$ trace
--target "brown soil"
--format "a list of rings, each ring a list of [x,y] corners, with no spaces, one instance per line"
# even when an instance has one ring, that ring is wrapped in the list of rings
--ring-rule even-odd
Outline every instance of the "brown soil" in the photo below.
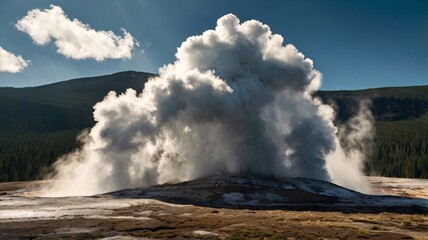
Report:
[[[410,215],[390,213],[374,214],[347,214],[336,212],[295,211],[273,210],[244,210],[222,209],[191,206],[177,206],[158,203],[152,203],[113,210],[115,211],[110,217],[102,219],[75,218],[50,220],[31,220],[19,222],[1,222],[0,227],[0,239],[93,239],[117,236],[124,237],[150,238],[197,239],[427,239],[428,227],[428,215]]]

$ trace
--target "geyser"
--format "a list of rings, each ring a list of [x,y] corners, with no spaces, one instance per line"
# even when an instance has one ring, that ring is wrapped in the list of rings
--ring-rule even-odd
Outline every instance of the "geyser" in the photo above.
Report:
[[[333,125],[334,110],[329,106],[312,96],[321,84],[321,74],[313,68],[313,62],[290,44],[283,45],[283,37],[272,33],[268,26],[254,20],[241,23],[236,16],[229,14],[220,18],[215,29],[206,31],[202,35],[189,37],[177,50],[175,62],[160,68],[158,77],[148,80],[141,94],[131,89],[119,96],[114,92],[110,92],[105,99],[94,106],[94,117],[96,124],[90,131],[82,136],[83,147],[75,152],[64,156],[56,162],[53,185],[46,189],[46,195],[54,196],[65,195],[88,195],[131,187],[152,185],[172,181],[183,181],[216,174],[236,174],[265,175],[279,177],[306,177],[330,181],[358,190],[365,189],[361,166],[363,155],[354,154],[355,149],[341,147],[338,135],[338,128]],[[370,122],[370,118],[361,118]],[[350,152],[353,158],[347,158]]]

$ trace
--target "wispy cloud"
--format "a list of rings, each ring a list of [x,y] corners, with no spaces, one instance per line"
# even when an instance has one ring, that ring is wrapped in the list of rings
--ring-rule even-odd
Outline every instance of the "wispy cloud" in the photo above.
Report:
[[[23,69],[27,67],[30,61],[26,60],[24,60],[22,56],[13,54],[13,53],[7,51],[1,47],[0,48],[0,72],[4,72],[15,73],[21,72]]]
[[[106,31],[102,30],[98,31],[93,29],[87,24],[82,23],[80,20],[76,19],[71,20],[59,6],[51,5],[51,9],[34,9],[28,12],[27,15],[16,23],[17,29],[28,34],[37,45],[46,45],[53,40],[57,48],[57,52],[69,58],[76,59],[85,59],[92,58],[98,61],[102,61],[106,59],[114,59],[131,58],[133,48],[139,44],[125,29],[122,29],[124,33],[123,37],[115,34],[111,31]]]

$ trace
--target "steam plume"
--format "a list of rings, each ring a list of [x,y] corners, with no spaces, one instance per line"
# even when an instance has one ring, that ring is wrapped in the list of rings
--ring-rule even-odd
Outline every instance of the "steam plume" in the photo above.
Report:
[[[216,29],[205,31],[202,35],[189,37],[177,50],[175,62],[160,68],[158,77],[148,80],[141,95],[131,88],[119,96],[114,92],[110,92],[105,99],[94,106],[94,118],[97,123],[84,138],[82,149],[64,157],[55,164],[57,181],[47,192],[51,195],[79,195],[92,194],[130,187],[155,184],[176,180],[183,181],[214,174],[233,173],[287,177],[306,177],[335,181],[357,189],[361,181],[360,167],[347,169],[359,181],[349,182],[337,177],[336,168],[328,166],[336,164],[331,156],[339,150],[346,152],[341,147],[336,134],[337,129],[333,124],[334,110],[311,96],[321,84],[321,74],[313,68],[313,62],[290,44],[283,45],[283,37],[272,33],[268,26],[254,20],[241,23],[236,16],[230,14],[218,19]]]
[[[371,102],[365,99],[360,102],[359,110],[357,114],[350,119],[347,123],[339,127],[338,136],[336,140],[336,145],[341,146],[326,157],[327,165],[332,181],[348,187],[358,186],[357,190],[365,192],[369,192],[370,190],[368,185],[361,176],[363,175],[363,171],[364,163],[373,143],[375,130],[374,125],[374,118],[369,108]]]

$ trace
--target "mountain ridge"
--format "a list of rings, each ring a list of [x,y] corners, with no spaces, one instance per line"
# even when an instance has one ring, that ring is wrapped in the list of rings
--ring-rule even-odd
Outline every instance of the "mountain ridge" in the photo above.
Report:
[[[4,86],[0,86],[0,89],[19,89],[36,88],[49,86],[74,81],[90,79],[97,78],[101,78],[111,76],[117,76],[131,74],[145,74],[155,76],[157,76],[157,74],[148,72],[137,71],[133,70],[125,70],[127,71],[122,71],[113,73],[94,76],[74,78],[51,83],[34,86],[22,87]],[[400,89],[417,88],[422,87],[420,88],[428,89],[428,84],[423,84],[421,85],[397,86],[377,87],[357,89],[322,89],[317,92],[358,92],[362,91],[375,90]]]

